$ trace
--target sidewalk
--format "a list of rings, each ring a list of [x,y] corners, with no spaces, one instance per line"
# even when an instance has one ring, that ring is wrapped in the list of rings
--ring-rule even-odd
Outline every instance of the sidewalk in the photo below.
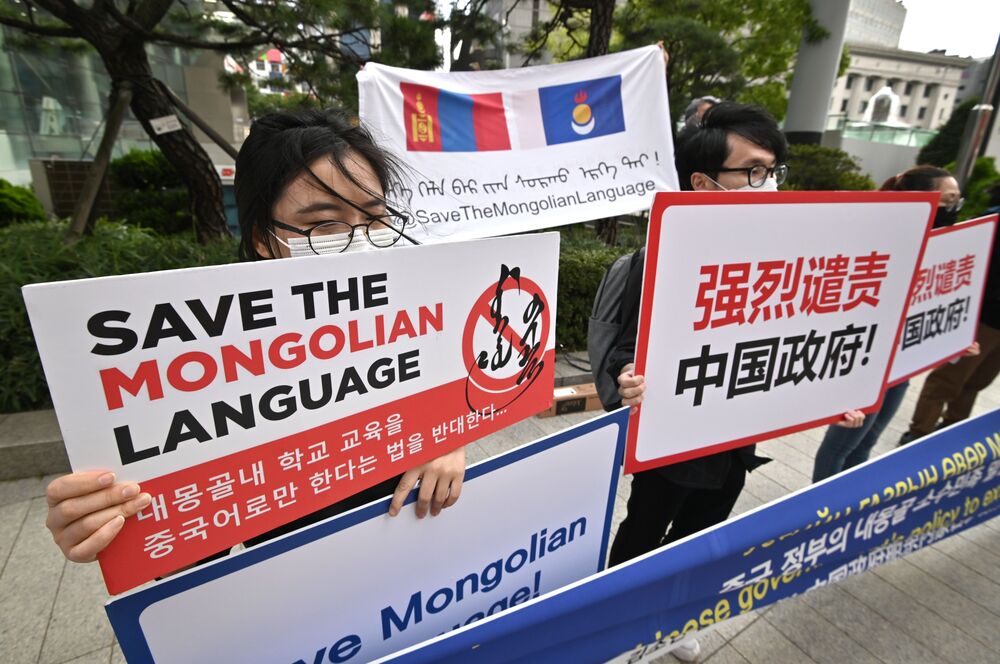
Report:
[[[732,663],[869,662],[990,664],[1000,661],[1000,523],[995,519],[886,566],[722,624],[718,630],[701,638],[703,662],[718,664]],[[91,664],[124,661],[102,608],[107,598],[97,565],[81,565],[65,562],[45,527],[46,506],[43,491],[50,477],[0,481],[0,663]],[[760,451],[776,460],[751,474],[735,512],[743,512],[810,484],[813,458],[824,430],[819,428],[763,443]],[[470,464],[594,416],[593,412],[548,418],[532,418],[469,446]],[[891,450],[908,422],[923,380],[913,381],[902,408],[874,451],[875,455]],[[981,393],[974,415],[1000,407],[1000,383]],[[614,525],[622,520],[630,485],[626,477],[619,488]],[[668,654],[657,661],[674,662]]]

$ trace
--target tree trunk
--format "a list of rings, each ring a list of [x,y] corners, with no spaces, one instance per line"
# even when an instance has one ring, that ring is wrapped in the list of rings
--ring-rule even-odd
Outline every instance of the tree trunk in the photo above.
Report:
[[[156,135],[150,124],[151,119],[177,113],[176,109],[154,80],[145,49],[140,42],[131,47],[115,49],[111,52],[101,52],[102,59],[113,82],[128,81],[132,84],[133,94],[130,107],[134,115],[141,123],[146,132],[174,167],[187,188],[198,240],[203,243],[230,235],[226,222],[221,181],[208,155],[186,126],[180,130]]]
[[[614,0],[594,0],[590,12],[590,29],[586,57],[594,57],[607,54],[612,30],[612,19],[615,6]],[[617,235],[617,223],[615,219],[606,218],[597,220],[595,226],[595,235],[609,246],[615,246]]]
[[[587,53],[587,57],[594,57],[607,54],[612,30],[612,19],[615,6],[614,0],[594,0],[590,13],[590,27]]]

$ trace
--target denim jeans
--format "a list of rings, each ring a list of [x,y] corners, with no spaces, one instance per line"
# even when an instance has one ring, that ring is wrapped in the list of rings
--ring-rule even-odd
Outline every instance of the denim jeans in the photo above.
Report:
[[[834,425],[829,427],[820,446],[814,463],[813,482],[819,481],[866,461],[882,433],[900,407],[908,385],[908,380],[887,390],[880,410],[867,415],[861,427],[852,429]]]

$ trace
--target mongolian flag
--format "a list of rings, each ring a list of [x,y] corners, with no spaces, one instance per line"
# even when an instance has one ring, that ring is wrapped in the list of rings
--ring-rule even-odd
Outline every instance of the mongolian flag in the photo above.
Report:
[[[503,100],[502,93],[462,94],[428,86],[402,82],[400,86],[403,96],[403,119],[406,135],[407,151],[430,151],[463,152],[510,150],[511,146]]]
[[[626,131],[621,94],[621,75],[540,88],[538,94],[546,144],[551,145],[583,140]]]

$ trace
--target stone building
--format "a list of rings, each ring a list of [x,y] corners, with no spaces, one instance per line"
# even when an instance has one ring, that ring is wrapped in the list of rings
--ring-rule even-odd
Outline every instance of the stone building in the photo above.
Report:
[[[830,103],[830,114],[846,116],[847,121],[862,121],[873,97],[887,86],[899,97],[899,122],[913,127],[936,130],[947,121],[955,104],[963,73],[974,61],[970,58],[948,56],[938,52],[922,53],[849,42],[850,64],[845,74],[836,81]]]

